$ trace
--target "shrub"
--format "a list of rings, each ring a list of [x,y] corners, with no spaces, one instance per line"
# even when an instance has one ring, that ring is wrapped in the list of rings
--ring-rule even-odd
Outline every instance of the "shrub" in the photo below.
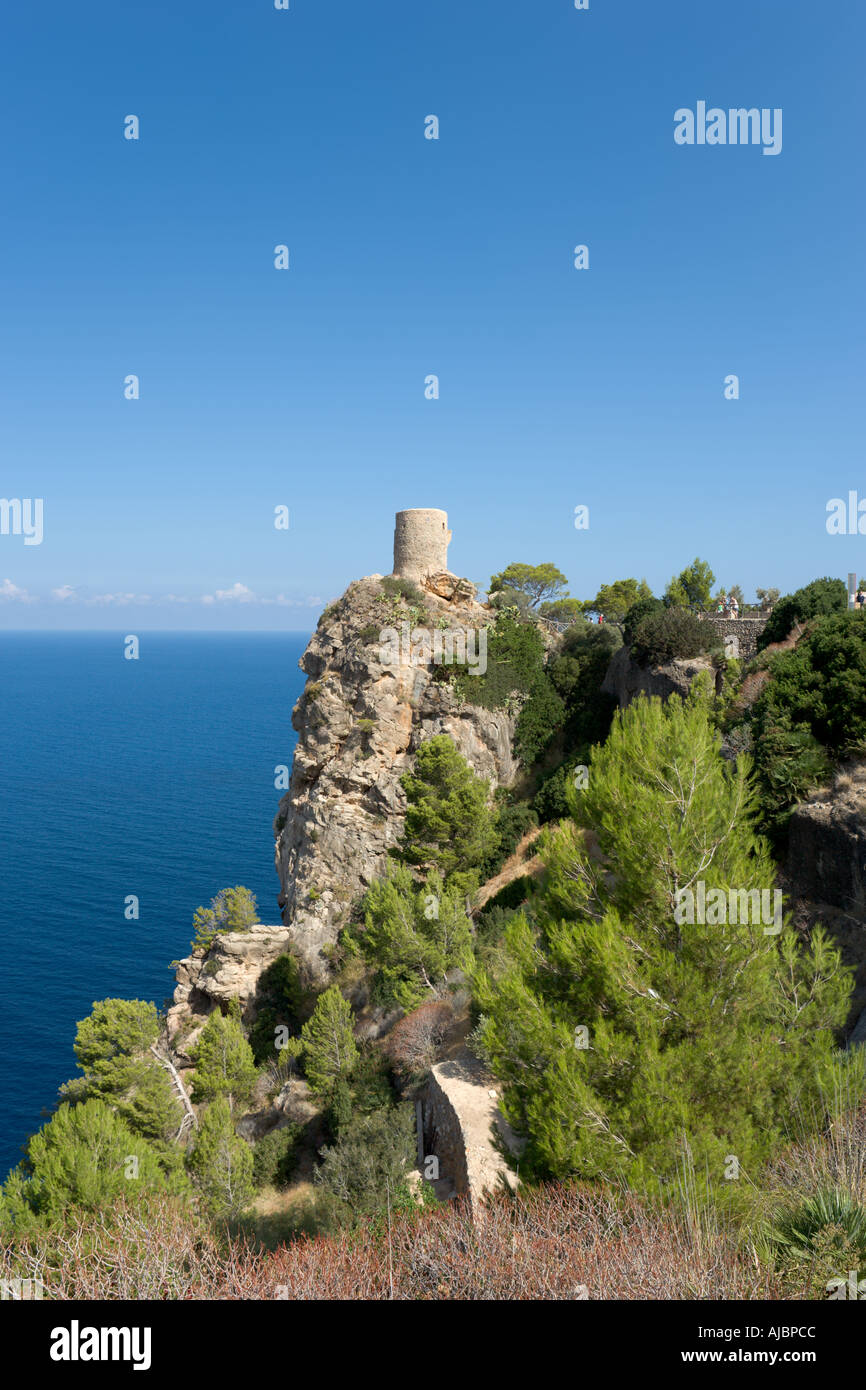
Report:
[[[628,610],[623,621],[623,638],[625,643],[630,647],[634,644],[637,629],[644,618],[664,610],[666,606],[663,600],[651,596],[637,600]]]
[[[408,802],[403,835],[399,843],[399,855],[405,863],[439,872],[449,887],[453,884],[466,892],[477,882],[480,867],[497,845],[497,836],[493,814],[489,806],[490,786],[484,779],[476,776],[449,736],[438,735],[421,744],[417,752],[414,772],[403,774],[400,781]]]
[[[419,588],[412,580],[401,577],[390,576],[381,580],[382,591],[391,598],[402,598],[408,601],[424,606],[424,596]]]
[[[466,915],[463,889],[459,885],[446,887],[439,875],[431,874],[426,884],[417,885],[409,869],[403,865],[392,865],[386,878],[372,882],[364,900],[364,929],[354,934],[365,960],[376,969],[377,993],[382,1002],[411,1009],[443,988],[448,972],[455,968],[468,968],[472,952],[471,926]]]
[[[388,1038],[388,1054],[398,1074],[406,1081],[420,1080],[430,1069],[437,1059],[439,1050],[453,1021],[454,1015],[452,1006],[445,1000],[427,1002],[408,1014],[395,1025]]]
[[[208,950],[219,932],[232,932],[246,930],[259,922],[256,898],[247,888],[239,885],[232,888],[223,888],[212,900],[210,906],[197,908],[193,920],[195,936],[191,944],[191,950]]]
[[[866,1207],[843,1191],[831,1189],[816,1194],[793,1206],[782,1207],[766,1231],[764,1238],[779,1267],[796,1286],[806,1283],[813,1296],[825,1296],[832,1285],[846,1284],[849,1271],[855,1270],[858,1281],[866,1276]]]
[[[288,1186],[297,1165],[300,1126],[289,1125],[273,1130],[256,1141],[253,1150],[253,1180],[257,1188],[268,1186],[280,1188]]]
[[[777,602],[758,640],[757,646],[760,651],[768,645],[786,639],[797,620],[802,623],[813,617],[839,613],[847,609],[847,589],[841,579],[825,577],[815,580]]]
[[[694,657],[706,649],[707,641],[707,631],[695,614],[682,607],[674,606],[645,616],[637,625],[632,650],[637,660],[647,665],[662,665],[674,659]]]
[[[341,1130],[336,1144],[323,1150],[321,1165],[316,1174],[316,1182],[326,1187],[336,1198],[347,1206],[355,1217],[374,1215],[406,1195],[405,1183],[415,1157],[414,1110],[410,1104],[383,1108],[353,1120]]]

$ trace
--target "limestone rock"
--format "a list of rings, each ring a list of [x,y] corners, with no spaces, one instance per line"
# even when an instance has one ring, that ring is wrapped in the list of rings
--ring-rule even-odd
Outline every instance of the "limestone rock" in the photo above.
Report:
[[[422,588],[434,595],[451,602],[468,602],[475,599],[477,591],[476,586],[467,579],[458,577],[446,571],[441,571],[425,577],[422,581]]]
[[[236,998],[248,1022],[255,1012],[253,1003],[260,976],[289,947],[290,933],[283,923],[276,925],[257,924],[246,931],[221,933],[206,953],[193,954],[178,963],[173,1003],[166,1015],[168,1035],[178,1056],[187,1060],[204,1021],[214,1008]]]
[[[324,613],[299,664],[309,679],[292,715],[298,735],[290,784],[275,820],[275,861],[282,889],[279,901],[295,947],[314,977],[324,974],[323,948],[334,942],[354,903],[388,865],[388,852],[400,838],[406,804],[399,778],[411,768],[420,742],[446,732],[475,771],[495,788],[512,784],[518,768],[511,749],[515,715],[462,703],[449,685],[435,679],[433,665],[404,658],[391,665],[383,648],[383,631],[423,627],[434,633],[448,627],[479,630],[490,622],[490,611],[470,597],[443,598],[429,590],[423,593],[423,605],[387,592],[378,576],[353,582],[339,601]]]
[[[629,647],[623,646],[613,656],[601,687],[602,691],[616,698],[621,708],[625,708],[641,693],[666,699],[675,694],[684,697],[688,695],[692,681],[703,672],[709,672],[716,683],[717,677],[709,657],[680,658],[663,665],[652,667],[641,666],[632,656]]]

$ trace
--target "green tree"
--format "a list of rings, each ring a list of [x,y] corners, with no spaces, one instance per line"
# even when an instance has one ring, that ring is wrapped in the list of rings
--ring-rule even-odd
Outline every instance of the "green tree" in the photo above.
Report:
[[[580,620],[583,614],[583,606],[579,600],[571,597],[567,597],[541,603],[537,610],[539,617],[556,623],[561,626],[569,627]]]
[[[255,896],[246,888],[240,885],[232,888],[224,888],[213,898],[209,907],[198,907],[193,918],[195,936],[191,944],[192,951],[207,951],[219,933],[246,930],[259,922]]]
[[[789,634],[796,623],[805,623],[811,618],[845,612],[847,608],[847,587],[840,579],[824,577],[812,582],[777,602],[758,640],[759,651],[770,644],[784,640]]]
[[[664,610],[666,606],[663,600],[650,596],[638,600],[627,612],[623,621],[622,627],[624,643],[630,647],[633,645],[637,630],[644,618]]]
[[[568,597],[566,576],[551,562],[535,566],[521,563],[511,563],[502,572],[491,576],[489,588],[491,600],[495,594],[502,602],[509,603],[535,611],[543,604],[557,602]]]
[[[640,622],[635,631],[632,644],[632,652],[638,661],[652,665],[661,665],[674,659],[693,657],[706,650],[710,642],[715,639],[715,633],[692,612],[681,607],[674,606],[647,614]]]
[[[342,996],[338,987],[334,984],[319,996],[313,1014],[304,1026],[301,1033],[305,1069],[311,1088],[319,1094],[327,1094],[338,1080],[348,1080],[356,1067],[359,1055],[354,1039],[351,1006]]]
[[[371,884],[365,897],[365,929],[356,936],[361,950],[368,963],[375,967],[380,995],[386,1000],[408,1010],[441,992],[448,972],[456,967],[467,969],[472,959],[472,933],[459,886],[446,887],[438,873],[431,874],[426,884],[416,884],[409,869],[400,864],[391,866],[386,877]]]
[[[382,1109],[357,1118],[341,1128],[337,1142],[323,1150],[321,1164],[315,1179],[348,1207],[356,1218],[373,1215],[384,1210],[387,1205],[404,1207],[410,1204],[407,1179],[414,1162],[414,1116],[412,1106],[406,1104]]]
[[[665,592],[665,600],[670,605],[690,608],[702,612],[709,606],[712,589],[715,582],[715,576],[707,563],[697,558],[678,575],[672,578]]]
[[[621,622],[632,606],[639,601],[652,598],[652,593],[645,579],[638,581],[632,577],[601,586],[594,599],[586,601],[583,606],[585,611],[604,614],[606,620],[612,622]]]
[[[244,1106],[251,1097],[257,1074],[252,1051],[237,1020],[216,1010],[209,1016],[194,1050],[195,1073],[192,1091],[192,1100],[211,1102],[219,1098],[225,1098],[231,1112],[236,1106]]]
[[[263,973],[259,979],[256,996],[257,1013],[248,1038],[255,1060],[258,1065],[275,1055],[276,1029],[285,1027],[291,1035],[300,1031],[300,1017],[303,1001],[303,994],[297,961],[291,954],[285,953],[277,958]]]
[[[48,1123],[30,1139],[22,1169],[13,1186],[15,1197],[40,1217],[52,1221],[61,1219],[70,1207],[97,1210],[107,1209],[120,1198],[149,1189],[167,1189],[166,1177],[153,1151],[102,1100],[91,1098],[78,1105],[61,1104]]]
[[[205,1204],[215,1216],[238,1215],[251,1202],[255,1189],[253,1178],[253,1155],[249,1146],[235,1133],[228,1100],[220,1095],[206,1110],[199,1125],[196,1142],[188,1161],[190,1170],[201,1192]]]
[[[780,590],[774,586],[769,588],[756,588],[756,599],[758,604],[762,610],[772,609],[778,601],[780,596]]]
[[[746,893],[774,888],[773,861],[755,829],[755,799],[746,758],[726,765],[704,700],[639,700],[615,718],[608,742],[593,751],[587,788],[571,796],[574,817],[549,834],[544,852],[548,878],[533,900],[536,926],[518,914],[507,926],[499,960],[477,974],[476,1004],[484,1017],[483,1044],[505,1086],[505,1114],[528,1141],[521,1169],[541,1176],[621,1179],[656,1190],[674,1182],[686,1143],[698,1168],[723,1187],[726,1157],[734,1153],[748,1172],[780,1142],[794,1110],[820,1108],[820,1088],[833,1058],[834,1033],[846,1016],[851,977],[819,928],[806,950],[787,926],[775,936],[760,923],[690,924],[682,915],[682,890],[735,892],[738,909]],[[592,826],[601,856],[589,854],[582,831]]]
[[[485,780],[475,775],[448,735],[438,735],[421,744],[417,751],[415,770],[400,778],[408,803],[398,854],[408,864],[439,872],[447,883],[458,885],[465,893],[477,886],[479,866],[496,847],[497,837],[494,814],[490,806],[490,786]]]
[[[62,1088],[61,1094],[97,1097],[113,1107],[133,1132],[158,1145],[166,1145],[178,1130],[182,1116],[181,1108],[168,1075],[149,1050],[159,1036],[159,1019],[155,1006],[148,1001],[108,999],[94,1003],[91,1015],[78,1023],[74,1049],[84,1079]]]

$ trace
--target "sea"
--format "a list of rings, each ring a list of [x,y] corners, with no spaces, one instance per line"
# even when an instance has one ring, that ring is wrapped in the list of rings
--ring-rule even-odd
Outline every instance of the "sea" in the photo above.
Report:
[[[123,632],[0,633],[0,1179],[20,1161],[23,1143],[49,1116],[59,1085],[77,1073],[73,1047],[76,1023],[102,998],[145,999],[162,1007],[175,985],[169,963],[188,954],[194,910],[226,886],[245,885],[256,895],[262,922],[279,922],[272,823],[282,791],[275,790],[276,768],[291,765],[295,741],[290,712],[305,683],[298,664],[308,633],[140,633],[138,659],[126,659]]]

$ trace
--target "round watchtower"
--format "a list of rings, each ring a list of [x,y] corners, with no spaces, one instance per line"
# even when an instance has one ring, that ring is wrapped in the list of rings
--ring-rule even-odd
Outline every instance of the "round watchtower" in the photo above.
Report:
[[[448,526],[446,512],[438,509],[408,509],[396,513],[394,540],[394,575],[420,581],[427,575],[447,570],[447,551],[451,536]]]

